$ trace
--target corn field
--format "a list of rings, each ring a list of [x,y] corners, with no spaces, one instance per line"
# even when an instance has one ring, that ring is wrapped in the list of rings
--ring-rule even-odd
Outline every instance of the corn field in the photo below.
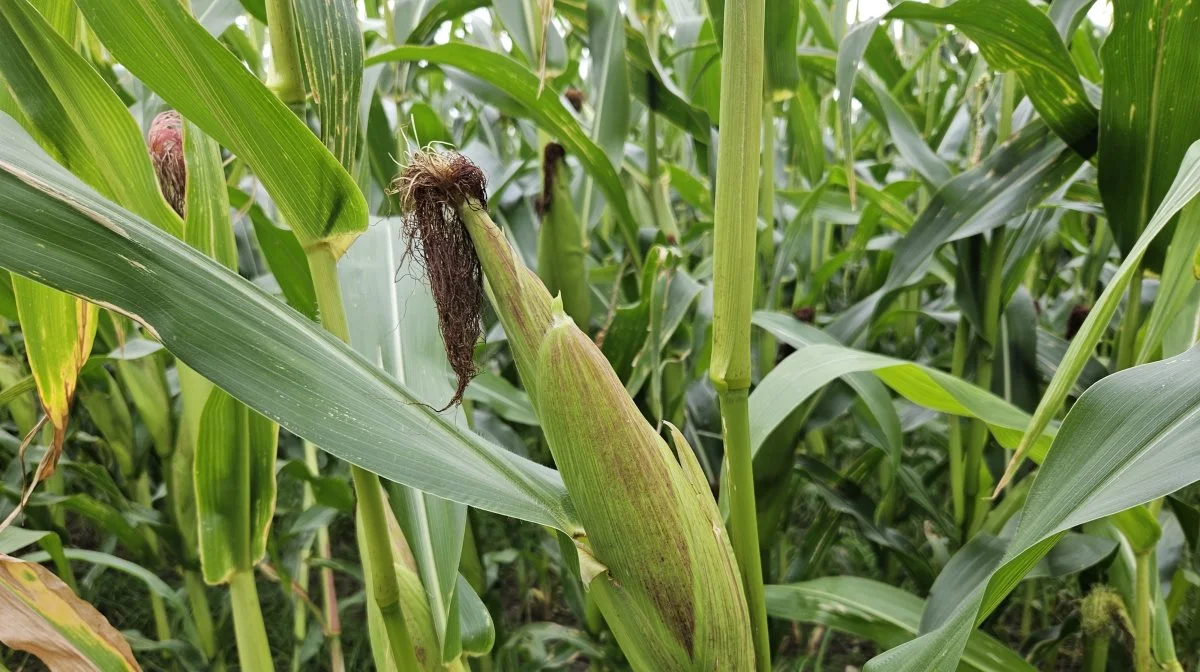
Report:
[[[979,672],[1177,672],[1200,669],[1200,306],[1200,2],[1172,0],[0,0],[0,672],[34,670],[754,671]]]

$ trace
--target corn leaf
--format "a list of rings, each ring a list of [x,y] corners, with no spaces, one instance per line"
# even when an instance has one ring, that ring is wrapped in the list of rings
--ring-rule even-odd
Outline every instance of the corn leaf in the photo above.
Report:
[[[623,159],[625,143],[632,119],[630,106],[631,98],[625,55],[625,19],[619,3],[614,0],[588,0],[587,7],[588,44],[592,59],[588,74],[589,102],[594,111],[589,136],[604,152],[613,166],[619,168]],[[601,209],[599,199],[594,197],[595,178],[589,177],[584,184],[582,219],[586,227],[596,220]]]
[[[275,461],[278,433],[278,426],[252,411],[220,389],[213,389],[201,414],[194,459],[195,495],[199,534],[200,558],[205,579],[209,584],[225,583],[237,571],[249,571],[265,555],[267,534],[275,508]]]
[[[306,126],[185,10],[182,4],[140,0],[115,5],[101,0],[82,0],[77,3],[92,28],[123,65],[204,132],[245,160],[256,172],[304,247],[325,243],[340,254],[367,225],[367,205],[351,177]]]
[[[1058,411],[1089,359],[1093,350],[1105,332],[1133,275],[1140,272],[1140,262],[1155,239],[1181,210],[1200,193],[1200,141],[1190,147],[1168,192],[1135,246],[1124,259],[1076,334],[1042,397],[1019,446],[998,486],[1002,487],[1010,478],[1026,453]]]
[[[911,593],[879,581],[851,576],[833,576],[795,584],[766,586],[766,602],[769,615],[778,618],[823,625],[832,629],[868,639],[884,647],[897,646],[917,636],[925,601]],[[978,632],[972,634],[963,652],[960,669],[981,672],[1032,672],[1036,669],[1011,649],[990,636]]]
[[[339,163],[349,171],[354,169],[360,135],[359,100],[363,82],[363,45],[355,3],[351,0],[296,0],[294,4],[300,48],[316,115],[320,122],[321,139]]]
[[[942,601],[955,607],[944,618],[923,620],[922,636],[871,660],[865,669],[869,672],[948,672],[954,669],[971,633],[1069,529],[1169,494],[1200,479],[1200,463],[1195,448],[1200,426],[1200,349],[1157,363],[1129,369],[1107,377],[1089,388],[1071,409],[1041,467],[1024,506],[1017,530],[999,562],[981,572],[978,581],[935,582],[934,592],[943,592]],[[942,577],[955,575],[947,568]]]
[[[1114,26],[1101,51],[1104,67],[1104,97],[1100,112],[1099,187],[1112,232],[1122,252],[1131,257],[1143,231],[1169,191],[1190,144],[1200,138],[1200,98],[1193,94],[1200,71],[1200,52],[1193,43],[1200,26],[1200,4],[1167,0],[1118,0],[1113,3]],[[1146,253],[1145,263],[1154,270],[1161,267],[1170,237],[1154,242]]]
[[[796,408],[824,385],[843,376],[862,393],[863,386],[851,376],[856,373],[871,372],[900,395],[920,406],[957,416],[978,418],[986,423],[998,442],[1011,449],[1020,442],[1029,419],[1029,415],[988,391],[941,371],[915,363],[828,343],[813,343],[811,335],[793,318],[759,311],[754,317],[754,323],[799,349],[771,371],[751,394],[752,444],[757,452],[775,428],[790,416]],[[1039,460],[1049,447],[1049,440],[1042,440],[1030,455]]]
[[[283,427],[340,457],[390,479],[451,500],[570,531],[577,530],[573,510],[558,474],[489,443],[420,404],[414,393],[390,379],[307,319],[202,255],[106,200],[58,166],[10,121],[0,117],[0,231],[6,244],[0,247],[0,265],[21,274],[39,273],[45,282],[138,317],[179,359]]]
[[[0,621],[0,642],[14,649],[33,653],[51,669],[67,672],[87,672],[91,670],[140,670],[129,645],[98,611],[75,595],[63,582],[41,566],[0,554],[0,610],[6,615]]]

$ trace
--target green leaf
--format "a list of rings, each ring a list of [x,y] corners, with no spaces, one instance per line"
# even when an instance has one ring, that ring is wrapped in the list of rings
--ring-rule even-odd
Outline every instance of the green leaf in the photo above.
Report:
[[[0,5],[0,41],[7,46],[0,53],[0,72],[32,126],[31,132],[58,161],[103,195],[176,236],[184,230],[180,219],[162,197],[142,134],[125,105],[98,73],[56,33],[25,0],[13,0]]]
[[[490,407],[497,415],[509,421],[536,427],[539,423],[527,393],[519,389],[503,378],[492,373],[485,371],[474,377],[465,394],[466,398]]]
[[[359,99],[363,81],[363,42],[358,21],[356,4],[351,0],[294,0],[294,5],[300,51],[303,58],[314,109],[320,122],[321,139],[340,164],[348,171],[354,170],[360,134]]]
[[[625,19],[617,0],[588,0],[587,6],[588,45],[591,58],[588,74],[588,86],[589,102],[594,111],[589,138],[602,149],[612,165],[619,169],[624,155],[624,147],[632,119],[630,108],[631,97],[625,57]],[[595,220],[601,209],[593,194],[595,178],[589,177],[584,184],[582,218],[585,227]]]
[[[913,639],[918,633],[924,601],[911,593],[881,582],[859,577],[835,576],[789,585],[769,585],[765,587],[768,614],[773,617],[821,625],[870,640],[884,647],[894,647]],[[1036,669],[1006,645],[983,633],[973,632],[962,655],[960,669],[975,670],[979,672],[1032,672]]]
[[[974,168],[959,175],[944,184],[920,215],[895,251],[895,257],[885,288],[895,289],[917,281],[934,253],[941,244],[966,238],[1002,225],[1012,217],[1035,207],[1075,174],[1081,164],[1080,158],[1070,151],[1041,124],[1031,124]]]
[[[1152,213],[1161,207],[1191,143],[1200,138],[1200,97],[1195,95],[1196,73],[1200,71],[1200,52],[1193,43],[1200,26],[1200,4],[1167,0],[1117,0],[1113,4],[1114,26],[1101,51],[1104,67],[1104,95],[1100,115],[1098,180],[1110,227],[1119,247],[1127,256],[1131,256]],[[1160,269],[1170,237],[1155,242],[1146,254],[1146,264],[1152,269]]]
[[[193,123],[248,163],[276,202],[284,217],[305,248],[324,243],[340,254],[367,225],[367,204],[351,177],[297,116],[288,109],[178,3],[153,0],[136,0],[115,6],[104,0],[80,0],[77,4],[100,39],[125,67]]]
[[[538,125],[554,134],[572,156],[576,157],[602,190],[608,203],[614,210],[627,242],[635,241],[638,226],[629,207],[624,188],[613,164],[598,145],[586,134],[560,100],[560,95],[548,83],[540,94],[537,76],[509,57],[467,44],[456,43],[436,46],[404,46],[370,57],[366,65],[392,61],[425,61],[462,70],[499,88],[521,105]],[[632,243],[628,251],[640,266],[640,254]]]
[[[1032,444],[1037,441],[1046,426],[1057,412],[1090,358],[1091,353],[1108,327],[1134,274],[1140,272],[1140,262],[1155,239],[1167,226],[1176,214],[1200,193],[1200,141],[1190,147],[1169,190],[1155,214],[1098,299],[1072,341],[1054,377],[1048,385],[1019,446],[998,486],[1002,487],[1009,479]]]
[[[945,618],[925,619],[922,624],[927,634],[871,660],[865,669],[871,672],[947,672],[954,670],[969,635],[1069,529],[1169,494],[1200,479],[1200,463],[1195,450],[1200,431],[1200,349],[1195,348],[1175,358],[1119,372],[1091,386],[1072,407],[1041,467],[1023,508],[1018,529],[998,563],[982,569],[976,581],[948,580],[946,585],[935,584],[934,592],[944,591],[943,601],[954,607]]]
[[[912,2],[903,2],[885,15],[889,18],[950,24],[976,42],[983,56],[994,69],[1016,72],[1024,90],[1045,123],[1084,159],[1095,153],[1098,114],[1091,104],[1065,44],[1047,15],[1026,0],[958,0],[944,7]]]
[[[754,314],[753,322],[798,349],[769,373],[751,393],[752,445],[757,452],[772,430],[785,420],[797,406],[819,389],[836,378],[862,372],[872,372],[896,392],[914,403],[936,411],[983,420],[999,443],[1011,448],[1020,441],[1029,416],[1009,403],[987,391],[944,372],[915,363],[827,343],[808,344],[809,340],[793,318],[764,312]],[[1038,444],[1034,459],[1048,448],[1049,440]]]
[[[800,73],[795,53],[799,39],[800,0],[766,0],[766,14],[771,18],[766,24],[764,66],[765,64],[764,79],[767,89],[777,97],[789,97],[801,84]]]
[[[268,530],[275,510],[275,462],[278,434],[278,426],[249,409],[219,388],[214,388],[210,394],[201,416],[194,458],[194,472],[196,507],[199,529],[200,558],[205,581],[211,584],[225,583],[238,571],[251,571],[265,553]]]
[[[186,214],[182,239],[190,245],[233,271],[237,269],[237,251],[230,219],[230,203],[219,145],[192,123],[185,120],[183,131],[184,154],[187,170],[187,177],[185,190]]]
[[[1193,201],[1183,209],[1166,254],[1158,289],[1151,312],[1147,320],[1136,360],[1136,364],[1147,363],[1163,345],[1163,339],[1171,323],[1179,317],[1191,291],[1198,284],[1193,269],[1197,251],[1200,247],[1200,203]]]
[[[177,358],[269,418],[345,460],[393,480],[451,500],[570,531],[579,530],[565,490],[556,472],[510,454],[423,406],[411,391],[393,381],[316,325],[241,278],[104,199],[55,164],[11,123],[0,118],[0,255],[0,265],[21,274],[39,273],[46,282],[137,316]]]
[[[842,377],[860,397],[881,431],[889,459],[895,465],[899,465],[903,443],[900,421],[889,394],[877,377],[859,373],[847,373]],[[757,311],[752,318],[754,324],[770,332],[796,349],[817,344],[841,346],[836,340],[821,330],[789,317],[765,311]],[[760,397],[760,404],[755,404],[752,393],[751,414],[756,420],[752,422],[752,449],[757,453],[763,441],[770,431],[755,429],[763,421],[757,420],[756,409],[766,407],[766,397]],[[788,402],[799,406],[807,396],[801,391],[796,390],[786,393]],[[768,374],[760,384],[765,384],[772,374]]]
[[[266,215],[258,204],[253,202],[244,192],[230,188],[229,193],[231,205],[247,216],[252,224],[259,247],[288,304],[315,322],[318,318],[318,306],[311,273],[304,250],[291,230],[279,227]]]

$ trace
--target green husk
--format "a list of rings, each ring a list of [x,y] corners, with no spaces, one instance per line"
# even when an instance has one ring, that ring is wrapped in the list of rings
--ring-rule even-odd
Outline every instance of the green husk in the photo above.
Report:
[[[409,213],[423,211],[403,189],[403,184],[431,184],[430,171],[446,177],[440,196],[424,195],[454,210],[458,219],[445,225],[462,225],[468,230],[487,280],[488,296],[503,325],[519,373],[544,430],[553,456],[587,532],[574,534],[583,578],[633,667],[639,670],[751,670],[754,665],[748,612],[734,557],[715,503],[686,442],[678,446],[683,466],[639,411],[599,348],[579,329],[537,277],[527,269],[486,212],[478,190],[456,186],[462,177],[469,188],[482,183],[478,175],[467,175],[462,156],[429,153],[414,156],[401,183],[401,199]],[[410,173],[425,170],[420,179]]]

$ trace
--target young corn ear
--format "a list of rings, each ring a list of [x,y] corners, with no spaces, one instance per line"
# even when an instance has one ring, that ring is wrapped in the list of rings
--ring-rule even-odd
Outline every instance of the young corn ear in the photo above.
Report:
[[[542,220],[538,235],[537,256],[538,272],[550,293],[562,295],[564,308],[580,328],[586,330],[589,326],[591,302],[587,281],[586,254],[586,241],[581,223],[574,209],[569,187],[571,174],[565,159],[565,150],[558,143],[546,143],[543,154],[543,193],[538,202],[538,209]]]
[[[681,464],[638,409],[600,350],[562,310],[562,304],[522,262],[484,210],[478,170],[462,156],[446,153],[415,154],[400,181],[401,200],[409,214],[429,210],[415,199],[432,199],[456,215],[444,223],[467,228],[488,282],[488,294],[502,322],[520,374],[586,532],[575,535],[583,577],[633,667],[639,670],[751,670],[754,665],[748,613],[734,558],[719,513],[689,446],[678,440]],[[405,185],[433,183],[429,171],[444,177],[440,193],[416,194]],[[468,174],[475,171],[462,187],[454,178]]]

